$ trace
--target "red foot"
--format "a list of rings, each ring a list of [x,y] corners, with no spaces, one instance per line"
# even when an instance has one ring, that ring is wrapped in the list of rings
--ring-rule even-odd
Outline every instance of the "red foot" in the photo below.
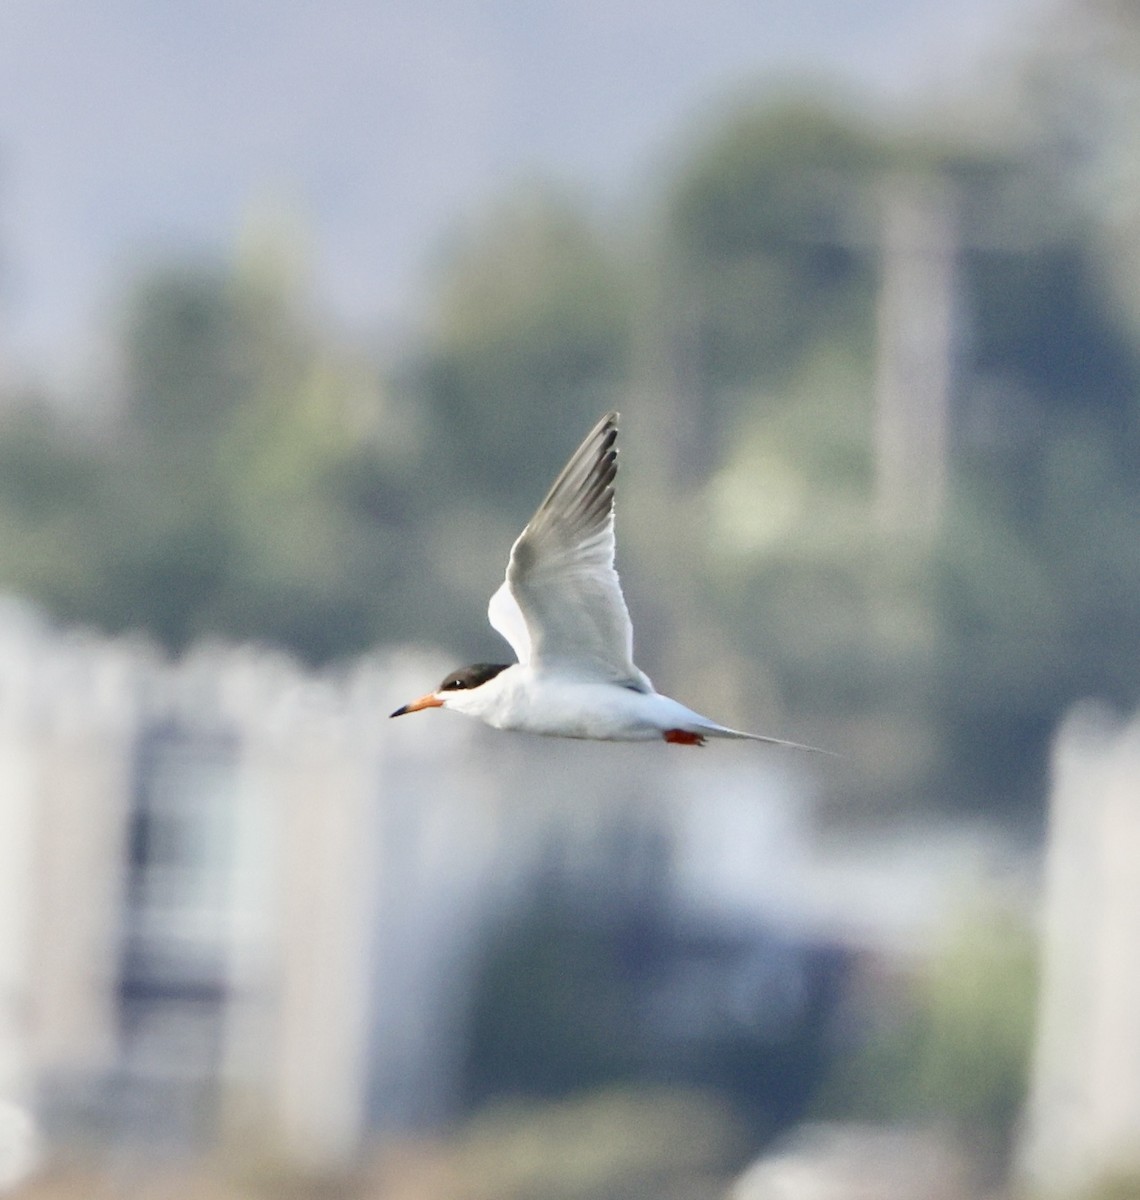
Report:
[[[664,739],[666,743],[680,745],[703,746],[705,742],[705,736],[680,729],[671,729],[664,732]]]

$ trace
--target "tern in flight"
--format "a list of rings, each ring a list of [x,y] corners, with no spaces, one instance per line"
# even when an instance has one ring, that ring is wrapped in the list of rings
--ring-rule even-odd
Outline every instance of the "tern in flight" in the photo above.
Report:
[[[617,467],[617,413],[607,413],[586,436],[511,549],[505,580],[490,600],[489,623],[507,640],[519,660],[512,664],[479,663],[452,672],[431,692],[391,713],[392,718],[430,708],[446,708],[477,718],[494,728],[570,738],[616,741],[663,740],[667,743],[700,746],[709,738],[747,739],[808,750],[814,747],[725,727],[657,692],[648,677],[633,663],[631,623],[615,568],[614,489]]]

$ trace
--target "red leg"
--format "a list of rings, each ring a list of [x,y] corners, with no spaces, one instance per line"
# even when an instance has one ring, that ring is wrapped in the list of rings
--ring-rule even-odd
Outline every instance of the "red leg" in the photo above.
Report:
[[[671,729],[664,732],[664,739],[666,743],[678,745],[703,746],[705,742],[705,736],[680,729]]]

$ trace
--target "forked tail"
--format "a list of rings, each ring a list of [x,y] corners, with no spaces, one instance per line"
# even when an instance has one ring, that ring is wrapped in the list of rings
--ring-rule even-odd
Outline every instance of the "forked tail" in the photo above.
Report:
[[[837,757],[836,752],[788,740],[736,730],[709,722],[690,730],[678,729],[666,731],[664,736],[666,741],[673,744],[685,744],[702,745],[707,737],[748,740],[775,745],[797,750]]]

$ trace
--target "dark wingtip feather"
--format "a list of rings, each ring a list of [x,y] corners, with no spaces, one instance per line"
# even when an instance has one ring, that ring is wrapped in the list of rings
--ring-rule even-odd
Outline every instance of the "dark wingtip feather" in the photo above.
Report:
[[[537,511],[535,521],[561,500],[568,488],[577,492],[562,514],[569,531],[577,532],[601,523],[614,508],[614,483],[617,471],[617,429],[619,413],[612,411],[602,417],[582,442],[553,485]]]

